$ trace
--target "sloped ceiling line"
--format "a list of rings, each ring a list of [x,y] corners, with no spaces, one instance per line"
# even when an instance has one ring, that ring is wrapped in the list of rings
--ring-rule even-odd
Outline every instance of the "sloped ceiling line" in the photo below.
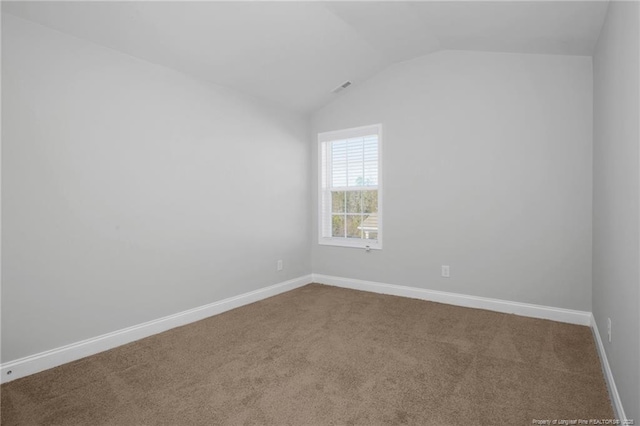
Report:
[[[7,13],[181,72],[212,83],[223,85],[301,113],[310,114],[335,99],[332,89],[348,80],[360,84],[391,65],[445,49],[568,55],[592,55],[609,4],[605,1],[447,1],[410,2],[400,1],[376,2],[347,1],[341,2],[160,2],[56,2],[6,1],[2,3],[2,14]]]

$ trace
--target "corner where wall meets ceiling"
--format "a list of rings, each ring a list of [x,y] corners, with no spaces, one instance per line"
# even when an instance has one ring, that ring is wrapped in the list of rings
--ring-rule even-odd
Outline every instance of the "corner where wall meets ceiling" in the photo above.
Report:
[[[330,91],[347,80],[359,84],[394,63],[411,59],[440,50],[474,50],[542,54],[591,55],[606,13],[608,2],[591,1],[561,2],[217,2],[30,2],[2,2],[2,11],[187,74],[212,83],[223,85],[302,113],[311,113],[336,98]]]

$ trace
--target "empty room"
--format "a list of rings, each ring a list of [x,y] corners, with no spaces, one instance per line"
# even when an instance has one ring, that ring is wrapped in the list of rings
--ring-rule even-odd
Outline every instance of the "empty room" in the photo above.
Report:
[[[421,2],[3,1],[1,5],[1,176],[0,421],[2,425],[587,425],[632,425],[640,421],[640,1],[427,1]]]

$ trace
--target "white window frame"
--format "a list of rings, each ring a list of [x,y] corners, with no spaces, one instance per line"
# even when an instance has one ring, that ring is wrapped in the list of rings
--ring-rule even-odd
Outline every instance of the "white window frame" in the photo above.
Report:
[[[382,124],[376,124],[367,126],[320,133],[318,135],[318,244],[323,245],[380,250],[382,246],[383,230],[383,199],[382,152]],[[331,233],[331,218],[332,214],[330,180],[330,163],[326,162],[326,170],[323,166],[323,143],[371,135],[376,133],[378,137],[378,183],[376,187],[378,194],[378,231],[376,240],[325,236]],[[372,190],[371,185],[361,187],[350,187],[351,190]]]

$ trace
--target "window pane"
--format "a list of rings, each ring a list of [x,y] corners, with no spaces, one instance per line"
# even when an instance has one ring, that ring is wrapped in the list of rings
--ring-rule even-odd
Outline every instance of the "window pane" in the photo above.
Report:
[[[363,185],[364,177],[363,145],[363,138],[356,138],[347,140],[347,166],[348,186],[358,186]]]
[[[332,187],[343,187],[347,186],[347,143],[346,139],[341,141],[335,141],[331,143],[331,150],[332,154],[331,159],[332,171],[331,169],[332,183]]]
[[[378,135],[371,135],[370,136],[354,138],[343,140],[338,140],[331,142],[331,186],[335,188],[339,187],[356,186],[374,186],[378,185]]]
[[[345,212],[345,201],[346,195],[344,191],[335,191],[337,192],[332,192],[332,212],[335,213],[341,213]]]
[[[362,199],[361,195],[361,191],[347,191],[347,213],[361,213],[362,211],[361,199]]]
[[[362,238],[363,232],[360,228],[363,218],[361,215],[348,215],[346,225],[347,223],[347,238]]]
[[[364,137],[363,144],[363,170],[364,170],[362,186],[376,186],[378,183],[378,139],[377,135]]]
[[[371,214],[363,216],[363,220],[360,227],[363,233],[363,238],[368,239],[377,239],[378,233],[378,216],[376,212]]]
[[[368,191],[363,191],[362,194],[363,213],[377,213],[378,209],[378,190],[370,190]]]
[[[343,215],[332,215],[332,232],[331,236],[334,237],[340,237],[344,238],[345,236],[345,216]]]

